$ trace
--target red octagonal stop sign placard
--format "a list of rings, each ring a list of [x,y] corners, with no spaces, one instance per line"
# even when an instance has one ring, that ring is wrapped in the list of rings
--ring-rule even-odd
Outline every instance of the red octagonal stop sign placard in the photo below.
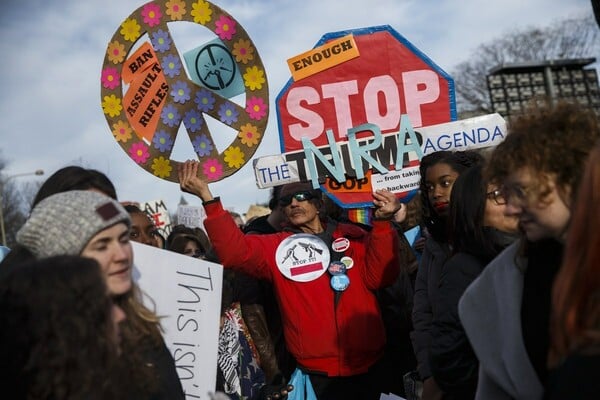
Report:
[[[388,25],[325,34],[315,48],[338,38],[352,34],[360,56],[297,81],[290,79],[276,99],[281,149],[282,153],[302,150],[302,137],[308,138],[316,146],[327,145],[326,130],[333,130],[336,143],[345,141],[348,129],[366,123],[372,123],[380,127],[382,133],[398,132],[401,114],[407,114],[413,127],[427,126],[456,120],[454,85],[453,79],[424,54]]]

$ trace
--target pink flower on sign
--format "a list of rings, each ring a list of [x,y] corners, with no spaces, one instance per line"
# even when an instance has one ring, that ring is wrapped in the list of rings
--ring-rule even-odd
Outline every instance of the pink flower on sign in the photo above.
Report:
[[[203,166],[203,171],[205,175],[206,175],[208,179],[217,179],[221,177],[222,175],[222,166],[217,159],[211,158],[212,159],[207,159]]]
[[[141,13],[144,21],[147,24],[151,27],[158,25],[162,16],[162,14],[158,5],[154,3],[147,3],[143,8]]]
[[[222,15],[216,23],[216,28],[215,33],[223,40],[228,39],[226,40],[231,40],[233,36],[236,32],[236,22],[230,18],[224,15]]]
[[[106,67],[102,72],[101,79],[103,87],[110,89],[115,89],[119,85],[120,81],[120,76],[116,68],[110,67]]]
[[[252,97],[247,101],[246,110],[250,118],[258,121],[263,118],[266,114],[267,110],[267,106],[262,98],[256,97]]]
[[[145,163],[149,157],[148,146],[143,142],[137,142],[132,145],[129,151],[130,156],[136,163],[141,164]]]

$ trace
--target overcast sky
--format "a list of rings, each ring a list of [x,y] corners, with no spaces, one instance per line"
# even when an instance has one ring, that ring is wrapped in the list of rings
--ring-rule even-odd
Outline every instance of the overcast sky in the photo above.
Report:
[[[163,199],[171,212],[175,211],[181,194],[178,185],[159,179],[137,166],[116,142],[104,117],[100,103],[100,73],[106,49],[113,34],[130,14],[146,2],[139,0],[51,0],[3,0],[0,15],[0,53],[2,57],[0,80],[0,156],[7,161],[6,176],[43,169],[47,176],[63,166],[74,164],[97,169],[107,174],[115,184],[120,200],[143,201]],[[500,37],[511,30],[535,26],[545,27],[560,19],[592,13],[590,0],[458,0],[372,0],[368,1],[348,0],[221,0],[212,2],[231,14],[248,33],[258,50],[266,70],[270,94],[270,117],[265,136],[254,157],[277,154],[279,146],[274,100],[291,76],[285,60],[312,48],[325,33],[381,25],[390,25],[447,72],[471,56],[478,45]],[[250,204],[268,200],[268,189],[257,189],[250,161],[234,175],[211,185],[213,193],[221,196],[224,206],[244,214]],[[204,38],[197,43],[185,43],[191,47],[178,50],[184,52],[204,43]],[[201,203],[189,195],[184,196],[192,205]],[[182,161],[187,156],[177,157],[177,147],[172,158]],[[21,177],[21,182],[37,178]]]

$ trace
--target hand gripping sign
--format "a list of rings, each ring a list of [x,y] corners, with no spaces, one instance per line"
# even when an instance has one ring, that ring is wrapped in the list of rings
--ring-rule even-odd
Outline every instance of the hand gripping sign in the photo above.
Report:
[[[179,128],[183,124],[201,164],[200,173],[210,182],[218,181],[234,173],[249,161],[262,140],[268,117],[268,87],[263,64],[252,42],[242,27],[232,16],[210,2],[202,0],[156,0],[141,6],[123,21],[108,44],[101,75],[101,98],[102,108],[114,138],[132,159],[145,170],[160,178],[176,182],[178,162],[170,158]],[[184,65],[169,29],[170,23],[186,21],[202,25],[213,32],[220,40],[218,45],[211,43],[203,53],[204,61],[195,71],[204,81],[204,87],[193,82],[186,74]],[[232,143],[220,154],[217,149],[211,133],[206,123],[205,114],[238,132]],[[245,89],[245,103],[243,107],[223,96],[215,89],[225,89],[233,80],[235,69],[239,69]],[[143,42],[134,52],[131,51],[137,42]]]

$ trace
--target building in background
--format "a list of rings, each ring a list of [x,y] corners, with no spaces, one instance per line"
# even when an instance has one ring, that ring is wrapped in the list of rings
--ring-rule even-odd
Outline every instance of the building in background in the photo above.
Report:
[[[498,113],[505,117],[517,114],[534,98],[544,98],[548,97],[553,100],[575,101],[582,105],[592,107],[600,117],[600,91],[597,72],[595,68],[583,68],[595,62],[596,58],[584,58],[582,59],[572,59],[550,60],[539,62],[527,62],[504,64],[491,69],[487,77],[487,83],[493,111]]]

